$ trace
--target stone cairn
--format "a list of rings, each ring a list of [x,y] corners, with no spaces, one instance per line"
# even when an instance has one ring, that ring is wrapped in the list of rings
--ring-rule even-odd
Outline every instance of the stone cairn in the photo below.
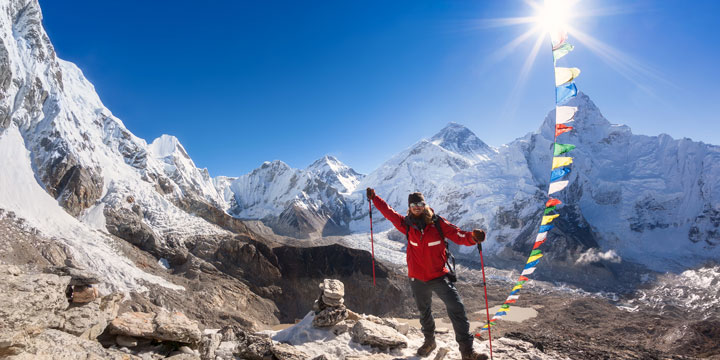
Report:
[[[344,285],[341,281],[332,279],[325,279],[319,286],[322,291],[319,297],[314,303],[313,308],[315,312],[315,316],[313,320],[313,326],[318,327],[328,327],[333,326],[348,318],[348,311],[344,303]]]

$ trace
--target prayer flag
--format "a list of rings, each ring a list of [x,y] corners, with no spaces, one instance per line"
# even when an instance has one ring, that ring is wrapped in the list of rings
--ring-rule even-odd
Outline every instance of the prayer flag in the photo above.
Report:
[[[559,167],[563,166],[567,166],[571,164],[572,164],[572,157],[554,157],[553,160],[552,164],[552,168],[553,170]]]
[[[556,106],[556,124],[563,124],[572,121],[574,117],[578,107],[564,106]]]
[[[569,183],[568,179],[564,181],[559,181],[551,183],[549,187],[548,194],[550,195],[554,193],[558,192],[564,189]]]
[[[552,225],[541,225],[539,231],[540,232],[546,232],[550,230],[555,227]]]
[[[554,156],[557,156],[570,151],[576,148],[576,146],[571,144],[563,144],[555,143],[554,148]]]
[[[565,124],[557,124],[556,126],[555,137],[559,136],[559,135],[572,130],[573,128],[574,127],[563,125]]]
[[[537,255],[541,253],[541,250],[533,250],[530,255],[533,256],[533,255]]]
[[[528,261],[539,261],[540,258],[544,256],[541,254],[539,254],[534,256],[529,257]]]
[[[542,241],[535,242],[533,248],[534,249],[536,249],[545,242],[544,238]],[[544,233],[542,234],[546,234],[548,233]]]
[[[562,204],[562,202],[561,201],[557,199],[552,198],[548,200],[545,205],[546,207],[555,206]]]
[[[555,210],[557,208],[554,206],[550,207],[549,207],[544,210],[544,215],[546,215],[551,212]]]
[[[553,50],[553,55],[554,61],[556,64],[557,60],[558,60],[566,55],[574,49],[574,46],[566,42],[562,44],[558,48],[554,49]]]
[[[577,88],[574,82],[570,82],[556,87],[556,104],[562,104],[573,97],[577,95]]]
[[[566,167],[562,167],[564,168],[559,168],[552,171],[551,174],[550,182],[552,182],[560,179],[567,174],[571,172],[571,169]]]
[[[547,236],[547,234],[543,233],[536,235],[536,242],[545,241],[545,240]]]
[[[543,216],[542,220],[541,225],[545,225],[550,223],[556,218],[560,216],[559,214],[554,214],[556,215]]]
[[[519,279],[519,280],[524,281],[529,281],[529,278],[528,278],[524,276],[520,276]]]
[[[531,268],[523,269],[521,275],[528,275],[532,274],[535,270],[537,268],[533,267]]]
[[[555,77],[556,87],[571,81],[578,77],[580,73],[580,69],[576,68],[555,67]]]
[[[552,49],[555,50],[557,49],[565,43],[566,43],[568,37],[567,34],[566,30],[561,28],[557,28],[550,32],[551,41],[552,45]]]

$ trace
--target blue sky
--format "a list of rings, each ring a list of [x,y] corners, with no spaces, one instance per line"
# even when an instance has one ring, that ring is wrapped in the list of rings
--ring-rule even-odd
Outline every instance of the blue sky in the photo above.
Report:
[[[40,0],[46,29],[60,58],[76,63],[94,85],[105,105],[136,135],[150,141],[164,133],[177,136],[199,167],[207,167],[212,175],[241,176],[269,160],[280,160],[301,169],[327,153],[366,174],[396,153],[435,133],[451,121],[464,124],[490,145],[500,146],[537,129],[554,103],[552,59],[547,38],[526,77],[521,70],[534,44],[535,34],[502,57],[498,51],[532,26],[493,26],[487,19],[529,16],[535,11],[524,1],[505,0],[489,1],[388,0],[348,1],[150,1]],[[578,88],[590,96],[610,122],[629,125],[635,134],[656,135],[662,133],[720,145],[720,73],[718,69],[720,4],[715,1],[580,1],[574,9],[587,13],[590,9],[605,15],[573,19],[572,25],[615,50],[611,52],[579,42],[569,33],[576,50],[565,58],[565,65],[581,68]]]

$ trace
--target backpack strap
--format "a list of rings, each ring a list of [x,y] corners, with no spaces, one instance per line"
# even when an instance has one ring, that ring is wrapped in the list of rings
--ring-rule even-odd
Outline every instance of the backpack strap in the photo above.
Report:
[[[451,274],[455,275],[455,259],[449,248],[449,244],[446,237],[445,237],[441,227],[440,222],[445,220],[443,218],[437,215],[433,215],[433,222],[438,232],[442,238],[445,244],[446,253],[447,253],[446,263]],[[450,260],[452,260],[452,267],[450,264]]]

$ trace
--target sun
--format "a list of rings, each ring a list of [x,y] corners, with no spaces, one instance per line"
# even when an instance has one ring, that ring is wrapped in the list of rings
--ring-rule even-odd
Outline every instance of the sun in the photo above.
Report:
[[[536,10],[535,21],[542,26],[542,28],[546,33],[550,32],[551,33],[568,27],[572,12],[572,7],[576,1],[566,0],[545,0],[543,6],[539,6]]]

